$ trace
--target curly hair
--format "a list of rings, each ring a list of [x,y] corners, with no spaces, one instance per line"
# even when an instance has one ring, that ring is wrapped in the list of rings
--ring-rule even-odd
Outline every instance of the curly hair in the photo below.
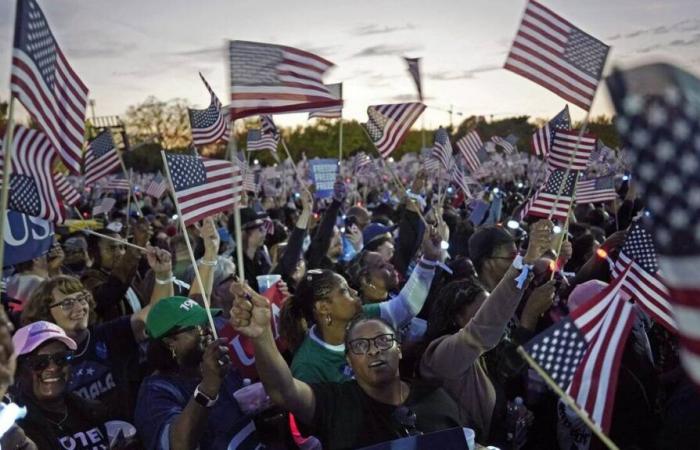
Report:
[[[460,328],[455,319],[465,306],[472,304],[480,293],[486,292],[484,288],[475,277],[470,279],[450,282],[439,291],[430,313],[425,338],[427,343],[441,336],[457,332]]]
[[[348,353],[350,338],[354,329],[360,324],[373,321],[381,323],[385,326],[394,334],[396,340],[400,345],[400,335],[396,331],[394,327],[387,321],[381,317],[377,317],[369,316],[365,314],[358,314],[346,325],[344,337],[345,351],[346,355]]]
[[[338,275],[330,270],[313,269],[306,272],[296,289],[295,294],[286,300],[280,312],[280,333],[289,345],[291,350],[295,351],[302,343],[309,327],[315,323],[314,312],[314,304],[327,298],[331,291],[338,286]]]
[[[56,289],[63,294],[71,294],[83,291],[89,292],[80,280],[74,277],[66,275],[60,275],[47,279],[40,283],[26,303],[22,312],[20,319],[22,326],[41,320],[56,323],[50,311],[49,305],[54,301],[53,292]],[[89,323],[94,323],[96,316],[95,310],[96,304],[91,293],[88,298],[89,312]]]

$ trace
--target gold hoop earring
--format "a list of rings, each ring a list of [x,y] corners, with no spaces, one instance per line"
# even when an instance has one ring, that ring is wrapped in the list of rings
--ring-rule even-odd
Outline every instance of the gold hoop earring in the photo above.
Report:
[[[332,323],[332,318],[330,314],[327,314],[326,317],[326,322],[327,326],[330,326]]]
[[[171,346],[170,348],[171,354],[172,357],[174,361],[177,361],[177,357],[175,348]]]

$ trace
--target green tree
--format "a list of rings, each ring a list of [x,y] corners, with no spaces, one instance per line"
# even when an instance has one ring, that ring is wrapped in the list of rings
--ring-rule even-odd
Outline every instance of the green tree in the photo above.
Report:
[[[133,147],[148,143],[158,144],[164,149],[169,150],[187,147],[191,141],[191,134],[189,126],[189,119],[187,109],[189,105],[185,99],[173,99],[166,101],[161,101],[154,97],[149,97],[141,104],[129,107],[126,113],[125,122],[130,141]]]

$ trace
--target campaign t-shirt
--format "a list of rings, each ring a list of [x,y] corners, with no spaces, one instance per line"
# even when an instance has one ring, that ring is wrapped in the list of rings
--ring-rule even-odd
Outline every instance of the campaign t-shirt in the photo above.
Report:
[[[39,450],[106,450],[110,448],[108,436],[104,423],[106,411],[103,406],[97,403],[87,401],[75,395],[68,395],[66,399],[67,415],[46,412],[33,403],[27,404],[28,412],[26,418],[18,422],[27,436],[35,442]]]
[[[303,424],[303,431],[312,433],[321,439],[324,450],[353,449],[405,437],[416,432],[427,433],[461,426],[459,417],[457,404],[442,387],[429,383],[416,381],[411,383],[411,390],[403,405],[397,406],[381,403],[368,396],[354,380],[343,383],[312,384],[316,405],[312,424]],[[404,420],[398,418],[399,413],[403,415],[415,414],[415,430],[406,426]]]
[[[170,427],[177,416],[181,414],[192,397],[199,380],[184,378],[179,376],[154,374],[144,379],[139,392],[135,415],[135,424],[145,448],[149,450],[170,450]],[[209,408],[206,425],[199,443],[199,450],[216,450],[224,449],[254,450],[260,444],[254,424],[251,419],[242,412],[233,395],[234,392],[242,387],[242,379],[233,372],[229,372],[223,381],[216,404]]]
[[[132,395],[127,377],[130,372],[129,368],[136,368],[138,364],[139,348],[134,338],[129,316],[125,316],[99,325],[91,325],[88,329],[88,338],[80,344],[71,363],[71,375],[68,385],[68,390],[86,399],[101,401],[114,412],[114,417],[129,419],[133,416],[133,404],[131,400]]]

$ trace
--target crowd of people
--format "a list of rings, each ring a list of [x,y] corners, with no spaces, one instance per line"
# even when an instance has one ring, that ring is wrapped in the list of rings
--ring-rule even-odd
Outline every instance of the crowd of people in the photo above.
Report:
[[[0,414],[1,449],[253,449],[258,448],[351,449],[452,428],[472,428],[479,444],[506,449],[596,449],[602,445],[519,355],[516,349],[601,290],[610,278],[608,259],[615,259],[634,217],[644,212],[630,181],[617,180],[617,201],[575,205],[565,229],[546,219],[521,218],[519,212],[530,188],[526,178],[495,182],[478,196],[481,203],[500,206],[495,214],[473,214],[474,203],[438,186],[419,170],[405,192],[388,182],[367,188],[339,177],[330,199],[319,200],[302,185],[270,195],[249,195],[241,212],[241,242],[236,242],[233,214],[219,213],[186,230],[180,229],[172,201],[147,199],[125,213],[126,198],[120,198],[99,233],[58,229],[48,253],[5,269],[6,285],[0,317],[0,385],[5,402]],[[693,449],[700,440],[700,398],[680,366],[677,338],[636,308],[636,322],[620,365],[610,437],[621,449]],[[197,280],[184,240],[191,240],[201,283]],[[238,278],[236,247],[242,248],[245,279]]]

